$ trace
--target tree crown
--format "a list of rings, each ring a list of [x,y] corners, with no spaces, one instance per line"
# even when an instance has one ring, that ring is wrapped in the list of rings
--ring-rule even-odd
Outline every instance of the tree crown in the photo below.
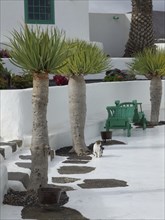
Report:
[[[52,73],[56,72],[58,68],[61,68],[61,65],[64,65],[69,52],[64,50],[65,40],[64,32],[60,32],[57,28],[52,28],[44,30],[37,26],[30,29],[27,24],[21,27],[21,31],[19,32],[15,30],[12,32],[12,36],[13,37],[9,38],[10,42],[9,46],[11,50],[10,52],[11,58],[11,62],[25,71],[28,72],[41,74],[42,73]]]
[[[150,48],[148,48],[141,52],[137,53],[134,58],[131,64],[129,65],[131,70],[135,72],[138,72],[138,74],[144,75],[148,78],[152,78],[154,76],[164,76],[165,74],[165,51],[164,49],[158,50],[154,50]]]
[[[103,51],[95,44],[81,40],[77,39],[73,40],[70,40],[66,42],[66,48],[70,48],[71,50],[71,55],[68,57],[67,62],[63,67],[58,70],[58,73],[68,76],[76,75],[80,75],[93,74],[101,72],[111,68],[110,60],[109,59]]]

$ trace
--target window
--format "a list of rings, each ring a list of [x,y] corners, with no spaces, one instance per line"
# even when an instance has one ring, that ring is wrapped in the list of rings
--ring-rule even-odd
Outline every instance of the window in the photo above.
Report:
[[[54,0],[24,0],[25,16],[25,23],[34,24],[54,24]]]

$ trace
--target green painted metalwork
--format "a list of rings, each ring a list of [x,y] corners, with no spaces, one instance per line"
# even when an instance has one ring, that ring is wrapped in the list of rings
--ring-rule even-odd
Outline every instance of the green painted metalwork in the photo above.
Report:
[[[53,24],[55,23],[54,8],[54,0],[24,0],[24,5],[25,19],[25,23],[30,24]]]
[[[108,117],[106,121],[105,127],[108,132],[111,129],[122,129],[126,130],[127,128],[127,135],[128,137],[131,136],[131,132],[132,124],[137,124],[142,126],[144,131],[145,128],[146,130],[146,125],[147,119],[146,121],[145,115],[142,110],[142,103],[138,103],[135,99],[131,102],[126,102],[120,103],[120,101],[118,100],[116,101],[115,102],[116,106],[107,106],[106,108],[108,113]]]

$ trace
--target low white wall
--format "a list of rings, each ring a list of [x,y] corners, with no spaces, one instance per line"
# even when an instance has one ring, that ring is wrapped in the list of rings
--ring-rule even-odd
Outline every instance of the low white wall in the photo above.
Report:
[[[127,101],[131,101],[135,99],[143,103],[143,109],[149,119],[150,109],[150,101],[149,88],[150,80],[145,81],[137,81],[115,82],[97,83],[87,84],[87,124],[93,120],[93,123],[100,121],[99,116],[106,119],[107,115],[106,110],[106,106],[113,105],[115,100]],[[31,136],[32,126],[32,106],[31,101],[32,89],[26,89],[24,90],[0,90],[1,117],[0,120],[1,128],[1,132],[0,136],[5,140],[18,139],[24,139]],[[48,113],[47,115],[49,132],[50,136],[54,133],[65,129],[68,135],[69,127],[68,98],[67,89],[68,86],[63,86],[59,87],[57,86],[55,87],[49,87],[49,96]],[[164,109],[165,105],[164,94],[165,82],[163,79],[163,92],[162,96],[161,109]],[[68,136],[65,138],[60,135],[60,140],[65,139],[66,144]],[[163,113],[160,117],[160,120],[165,120]]]
[[[111,60],[112,68],[117,68],[123,70],[128,69],[128,65],[126,64],[131,63],[131,62],[133,58],[113,58],[115,57],[110,58]],[[21,74],[23,73],[22,69],[19,68],[11,63],[9,59],[5,58],[1,59],[3,60],[4,66],[5,67],[9,70],[14,74]],[[92,73],[92,78],[99,78],[97,77],[101,74],[97,74],[93,75]],[[95,43],[101,48],[102,46],[102,44],[98,42],[92,42]],[[87,78],[89,75],[91,74],[87,75]]]
[[[7,169],[3,162],[4,162],[4,160],[1,154],[0,155],[0,206],[3,201],[4,194],[8,191],[7,190],[8,178]]]

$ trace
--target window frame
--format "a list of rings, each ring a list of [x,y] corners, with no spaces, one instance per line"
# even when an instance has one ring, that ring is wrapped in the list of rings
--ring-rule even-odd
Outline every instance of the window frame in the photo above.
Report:
[[[34,20],[35,19],[29,19],[28,16],[28,0],[24,0],[24,7],[25,23],[28,24],[55,24],[55,20],[54,7],[54,0],[50,0],[50,11],[51,9],[50,13],[51,17],[49,20],[42,20],[38,19]]]

